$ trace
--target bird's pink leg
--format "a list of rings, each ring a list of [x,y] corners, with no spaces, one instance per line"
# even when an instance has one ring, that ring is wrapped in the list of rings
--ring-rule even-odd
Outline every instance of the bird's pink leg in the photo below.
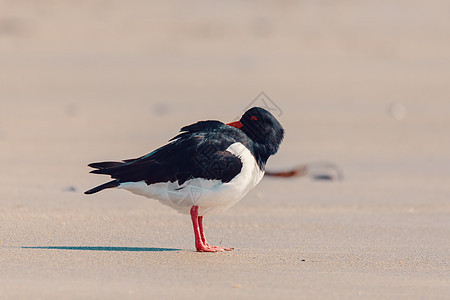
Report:
[[[198,206],[193,206],[190,211],[194,231],[195,239],[195,246],[197,251],[200,252],[215,252],[218,250],[213,249],[208,245],[207,245],[203,242],[200,230],[199,221],[198,210]]]
[[[204,245],[206,245],[206,246],[216,250],[217,251],[230,251],[234,249],[232,248],[228,248],[215,246],[211,246],[207,243],[205,235],[203,228],[203,216],[198,216],[198,222],[199,226],[200,234],[201,239]]]
[[[200,234],[201,239],[204,245],[210,246],[209,245],[206,240],[205,234],[203,228],[203,216],[198,216],[198,222]]]
[[[195,240],[195,246],[198,252],[199,251],[201,250],[203,246],[203,242],[201,240],[200,233],[198,225],[197,212],[198,214],[198,207],[196,210],[195,207],[194,205],[191,209],[190,214],[191,212],[191,217],[193,225]]]
[[[198,216],[198,206],[193,206],[190,211],[192,221],[194,230],[195,240],[195,245],[198,252],[208,252],[229,251],[233,249],[231,248],[226,248],[210,246],[206,241],[205,235],[204,233],[202,221],[203,217],[202,216]]]

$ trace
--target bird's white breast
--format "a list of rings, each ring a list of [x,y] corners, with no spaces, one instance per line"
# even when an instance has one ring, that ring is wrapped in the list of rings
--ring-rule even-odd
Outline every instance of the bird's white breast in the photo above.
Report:
[[[227,209],[235,204],[240,200],[254,187],[259,183],[265,173],[259,167],[254,157],[248,149],[242,143],[234,143],[225,150],[240,158],[242,163],[242,168],[240,173],[233,178],[230,182],[224,183],[219,180],[210,180],[197,178],[191,179],[180,185],[176,182],[164,182],[147,185],[144,181],[136,182],[128,182],[120,184],[119,188],[125,189],[139,195],[158,200],[162,203],[171,207],[182,213],[189,214],[190,208],[194,205],[199,206],[199,215],[204,215],[220,211]]]

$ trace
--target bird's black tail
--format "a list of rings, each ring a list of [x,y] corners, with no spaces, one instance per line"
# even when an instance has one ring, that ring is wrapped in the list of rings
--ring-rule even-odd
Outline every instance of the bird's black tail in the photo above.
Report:
[[[108,162],[102,162],[92,163],[87,166],[94,168],[95,169],[107,169],[116,167],[120,166],[124,164],[124,162],[106,161]]]
[[[100,191],[104,189],[111,188],[113,188],[119,186],[119,182],[118,180],[115,180],[108,182],[93,188],[89,190],[84,192],[86,194],[92,194]]]

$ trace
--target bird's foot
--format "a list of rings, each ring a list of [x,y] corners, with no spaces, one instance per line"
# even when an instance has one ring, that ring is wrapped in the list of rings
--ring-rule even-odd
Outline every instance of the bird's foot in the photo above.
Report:
[[[203,244],[201,245],[196,245],[197,252],[218,252],[231,251],[235,248],[220,247],[216,246],[210,246],[209,244],[203,245]]]
[[[212,248],[217,250],[218,251],[231,251],[235,249],[233,248],[223,247],[213,246],[209,246]]]

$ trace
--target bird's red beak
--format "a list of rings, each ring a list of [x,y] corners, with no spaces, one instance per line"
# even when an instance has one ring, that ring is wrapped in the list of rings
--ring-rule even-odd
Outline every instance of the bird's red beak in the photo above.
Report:
[[[243,125],[240,121],[237,121],[229,123],[225,124],[239,129],[240,129],[244,126]]]

